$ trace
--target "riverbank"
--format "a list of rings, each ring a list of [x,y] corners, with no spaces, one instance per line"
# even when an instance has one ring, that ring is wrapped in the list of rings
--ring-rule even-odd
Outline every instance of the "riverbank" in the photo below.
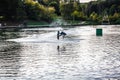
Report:
[[[49,23],[48,23],[44,21],[36,21],[30,20],[26,20],[22,22],[18,22],[12,21],[14,22],[10,21],[4,21],[0,23],[1,25],[0,26],[0,30],[5,29],[17,29],[28,28],[32,28],[36,27],[34,28],[39,27],[49,27]]]
[[[65,25],[31,25],[23,26],[25,25],[20,26],[22,25],[14,26],[2,26],[1,25],[0,30],[5,29],[17,29],[30,28],[38,28],[51,27],[71,27],[75,26],[73,27],[78,26],[82,26],[93,25],[91,24],[69,24]],[[103,24],[106,25],[113,25],[111,24]],[[99,23],[98,25],[100,25]]]
[[[2,30],[7,29],[16,29],[29,28],[38,28],[51,27],[68,27],[81,26],[94,25],[115,25],[113,24],[101,24],[96,22],[86,21],[66,21],[60,18],[55,20],[50,23],[45,22],[41,21],[39,22],[37,21],[33,21],[29,20],[25,22],[27,23],[15,23],[8,25],[10,24],[5,25],[1,25],[0,28],[0,30],[4,29]]]

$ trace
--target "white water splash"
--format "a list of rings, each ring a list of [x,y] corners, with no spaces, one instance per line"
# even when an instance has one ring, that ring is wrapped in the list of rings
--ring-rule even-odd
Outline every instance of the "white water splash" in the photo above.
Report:
[[[22,42],[35,43],[70,43],[79,42],[79,40],[77,39],[73,39],[69,36],[73,35],[74,31],[70,29],[71,30],[64,30],[67,34],[67,35],[63,40],[62,35],[58,41],[57,38],[57,31],[60,30],[58,31],[63,31],[63,28],[59,27],[57,28],[42,28],[28,29],[22,29],[25,31],[33,30],[34,32],[34,30],[43,31],[48,31],[45,33],[39,34],[35,34],[29,35],[26,37],[19,38],[15,39],[10,39],[6,41]]]

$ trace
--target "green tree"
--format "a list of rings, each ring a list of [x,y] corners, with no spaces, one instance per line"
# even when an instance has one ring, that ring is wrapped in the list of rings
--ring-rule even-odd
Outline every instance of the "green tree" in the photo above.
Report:
[[[26,14],[25,14],[25,12],[23,7],[23,2],[21,0],[0,0],[0,16],[4,16],[5,20],[11,20],[12,19],[12,20],[20,19],[20,18],[24,18]],[[24,16],[24,17],[23,17]]]
[[[53,7],[49,7],[49,6],[46,7],[40,4],[39,3],[32,0],[26,0],[25,3],[26,7],[25,7],[28,18],[34,20],[41,20],[50,21],[53,17],[55,10]]]
[[[79,19],[79,15],[80,15],[78,11],[76,9],[72,14],[72,16],[74,20]]]
[[[72,19],[73,19],[72,14],[74,10],[74,8],[73,3],[66,3],[68,4],[64,3],[61,3],[60,7],[61,15],[64,19],[69,19],[67,20]]]
[[[116,5],[112,5],[109,10],[109,14],[113,15],[115,13],[116,9]]]
[[[75,20],[85,20],[86,18],[86,17],[82,11],[80,11],[80,12],[75,10],[72,14],[72,16],[74,19]]]
[[[59,3],[55,1],[51,1],[53,2],[49,3],[49,7],[50,6],[55,8],[55,13],[58,15],[60,15]]]
[[[98,14],[94,12],[92,12],[90,16],[90,19],[93,21],[98,21]]]

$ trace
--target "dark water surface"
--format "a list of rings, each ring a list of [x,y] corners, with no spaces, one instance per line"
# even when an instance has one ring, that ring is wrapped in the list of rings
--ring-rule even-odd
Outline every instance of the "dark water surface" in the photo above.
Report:
[[[71,28],[44,28],[24,29],[23,30],[16,32],[4,32],[10,35],[5,37],[7,38],[2,38],[2,34],[1,36],[0,45],[0,80],[120,80],[120,27],[118,24],[117,26],[111,25],[105,25],[107,26],[101,25],[103,26],[87,26]],[[67,34],[67,35],[65,39],[60,38],[60,40],[57,40],[56,37],[57,31],[63,29]],[[96,28],[102,28],[103,30],[103,36],[101,37],[96,36]]]

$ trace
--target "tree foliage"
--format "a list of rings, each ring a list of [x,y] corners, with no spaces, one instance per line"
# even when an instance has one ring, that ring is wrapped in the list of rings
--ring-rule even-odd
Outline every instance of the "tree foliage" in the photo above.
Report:
[[[39,20],[43,20],[48,21],[52,20],[55,10],[55,8],[53,7],[43,5],[34,0],[0,0],[0,16],[2,16],[2,18],[10,20],[12,19],[13,20],[22,20],[26,19]]]
[[[97,22],[101,22],[103,20],[102,18],[107,15],[110,21],[115,22],[116,22],[120,21],[119,19],[118,21],[120,14],[120,0],[102,0],[92,1],[88,3],[84,3],[72,2],[67,2],[67,0],[64,2],[62,2],[60,8],[62,17],[65,19],[72,19],[74,18],[76,20],[89,20]]]
[[[65,19],[70,19],[68,20],[72,19],[72,13],[74,10],[74,8],[73,3],[65,4],[67,3],[61,3],[60,8],[61,16]]]
[[[40,20],[50,21],[54,18],[55,14],[59,16],[61,16],[65,19],[70,20],[90,20],[98,22],[101,21],[105,14],[107,14],[111,22],[116,23],[120,21],[119,19],[120,17],[120,0],[102,0],[92,1],[88,3],[79,3],[79,0],[46,0],[0,0],[0,20],[4,20],[2,19],[9,20],[20,20],[29,19],[41,21]]]
[[[20,13],[23,13],[21,2],[21,0],[0,0],[0,16],[4,16],[5,19],[15,19],[18,15]],[[21,11],[19,12],[18,12],[19,9]],[[17,9],[18,9],[18,10],[17,10]]]
[[[110,20],[112,23],[117,22],[115,21],[119,19],[118,15],[119,16],[120,16],[119,12],[120,14],[120,5],[119,7],[120,3],[120,0],[103,0],[105,1],[101,0],[97,0],[99,1],[93,1],[87,4],[86,13],[88,17],[89,15],[91,19],[91,15],[94,11],[97,15],[98,19],[97,22],[98,20],[101,21],[99,20],[103,18],[99,18],[99,16],[105,17],[103,16],[106,15],[107,12],[107,16],[108,15]]]

